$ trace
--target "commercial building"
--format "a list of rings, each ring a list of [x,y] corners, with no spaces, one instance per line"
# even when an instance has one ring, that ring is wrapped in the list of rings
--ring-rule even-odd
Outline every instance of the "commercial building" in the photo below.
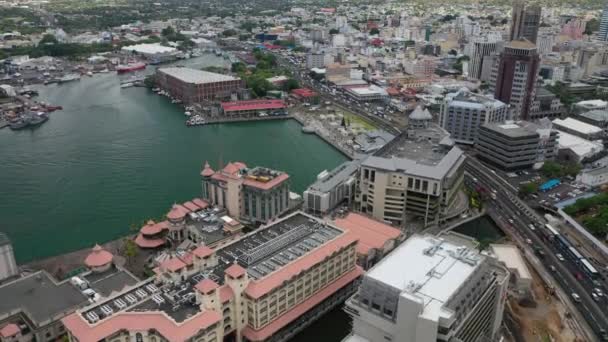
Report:
[[[430,77],[434,75],[438,65],[438,58],[434,57],[424,56],[425,57],[409,60],[404,60],[402,64],[405,72],[413,76],[422,78],[426,77]]]
[[[558,141],[557,139],[558,147],[558,152],[557,159],[564,162],[570,162],[579,163],[588,160],[590,161],[601,155],[600,153],[604,150],[604,143],[600,140],[594,141],[585,139],[580,137],[563,131],[559,131]]]
[[[598,100],[584,100],[586,101],[581,101],[574,104],[573,107],[573,111],[575,114],[582,113],[594,110],[607,110],[608,108],[608,101]]]
[[[485,59],[497,52],[499,47],[501,48],[502,42],[498,42],[490,40],[486,38],[475,39],[471,44],[471,49],[469,65],[469,77],[473,79],[481,79],[482,73],[482,67]]]
[[[186,104],[200,103],[206,101],[219,101],[228,99],[233,95],[239,94],[245,89],[245,85],[244,81],[237,77],[220,74],[194,69],[179,67],[171,67],[167,68],[159,68],[156,73],[156,81],[160,88],[168,92],[173,97],[180,100]]]
[[[173,60],[177,56],[178,51],[175,47],[164,46],[159,43],[151,43],[149,44],[140,44],[125,46],[121,48],[121,51],[140,55],[151,61],[159,62],[163,62]]]
[[[320,69],[324,68],[326,64],[329,64],[330,60],[326,54],[322,52],[309,52],[306,57],[306,67],[309,69],[316,68],[320,68]]]
[[[245,222],[256,223],[266,223],[277,218],[289,209],[289,175],[283,172],[261,167],[248,168],[243,162],[230,162],[222,170],[214,171],[207,162],[202,172],[202,198],[209,203],[226,209],[229,215]]]
[[[510,121],[503,123],[491,123],[482,125],[479,131],[478,138],[475,147],[478,153],[478,157],[493,164],[503,170],[512,170],[532,167],[535,163],[541,163],[546,160],[552,160],[556,158],[557,154],[557,132],[551,128],[551,122],[545,119],[541,121],[537,124],[529,122],[519,121],[516,122]]]
[[[223,116],[229,118],[246,118],[272,116],[280,116],[287,115],[287,106],[285,102],[279,99],[274,100],[263,99],[265,100],[251,100],[241,101],[223,102],[220,104]]]
[[[357,172],[361,162],[360,160],[354,160],[345,162],[334,169],[330,171],[325,170],[318,175],[316,181],[307,188],[303,193],[304,205],[304,209],[308,212],[318,215],[324,215],[342,204],[350,204],[354,198],[356,188]]]
[[[480,126],[485,123],[500,122],[507,120],[509,117],[508,106],[492,97],[472,93],[465,88],[455,93],[448,94],[445,98],[441,106],[439,123],[450,135],[453,140],[459,143],[470,144],[474,144],[477,138],[477,133]]]
[[[297,212],[215,250],[205,246],[198,246],[180,258],[170,259],[154,270],[156,275],[62,319],[71,341],[86,342],[132,340],[144,342],[165,341],[194,341],[217,342],[229,339],[236,341],[285,341],[292,337],[324,313],[341,303],[355,291],[362,271],[356,264],[357,239],[354,234],[302,213]]]
[[[510,41],[524,39],[536,44],[541,18],[541,6],[534,4],[526,5],[526,1],[522,0],[515,0],[513,4],[510,34]]]
[[[353,319],[352,334],[343,341],[348,342],[357,342],[361,341],[378,342],[390,341],[411,342],[461,341],[498,341],[498,332],[501,325],[507,290],[509,274],[508,270],[491,257],[481,254],[477,251],[440,238],[430,236],[413,235],[365,274],[357,293],[347,300],[345,310]],[[403,268],[406,260],[407,267]]]
[[[607,3],[604,7],[601,18],[600,19],[600,25],[597,38],[601,41],[608,41],[608,5]]]
[[[535,97],[532,103],[530,110],[530,121],[535,121],[544,118],[553,119],[560,118],[566,114],[566,109],[557,96],[546,89],[538,86],[535,93]]]
[[[9,239],[4,233],[0,232],[0,282],[13,277],[18,276],[19,272],[14,255],[12,244]]]
[[[382,88],[375,85],[370,85],[365,87],[353,87],[345,88],[346,94],[356,100],[361,101],[371,101],[384,100],[388,99],[388,94],[385,89]]]
[[[463,180],[465,155],[453,142],[446,131],[430,122],[431,118],[427,117],[413,124],[410,116],[410,129],[404,132],[362,162],[359,174],[359,185],[355,200],[358,210],[380,221],[387,222],[397,225],[405,225],[407,216],[420,220],[424,225],[440,222],[454,215],[458,215],[467,208],[461,195],[461,189]]]
[[[553,120],[553,126],[558,130],[564,132],[569,133],[587,140],[595,140],[600,139],[604,137],[604,133],[603,129],[588,123],[569,117],[564,119],[557,119]]]
[[[577,177],[577,182],[589,187],[598,187],[608,183],[608,166],[602,166],[604,167],[594,168],[595,169],[582,170]]]
[[[536,46],[528,40],[514,40],[507,44],[500,56],[494,69],[491,83],[494,88],[495,98],[505,103],[510,105],[512,112],[512,119],[528,120],[530,111],[536,90],[536,82],[539,68],[540,58],[537,52]]]
[[[114,265],[112,254],[97,245],[83,261],[88,270],[74,277],[59,282],[45,271],[38,271],[10,281],[0,285],[0,340],[15,342],[44,341],[56,341],[67,333],[61,319],[78,309],[86,306],[125,288],[136,284],[139,280],[127,271]]]
[[[579,120],[590,124],[594,126],[602,128],[604,132],[608,133],[608,110],[593,110],[581,113],[575,117]]]

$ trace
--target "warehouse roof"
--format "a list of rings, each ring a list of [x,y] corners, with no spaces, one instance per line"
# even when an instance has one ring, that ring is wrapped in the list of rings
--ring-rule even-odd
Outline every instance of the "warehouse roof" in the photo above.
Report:
[[[552,122],[557,126],[567,128],[582,134],[597,134],[602,132],[603,130],[596,126],[568,117],[569,118],[563,119],[556,119]]]
[[[220,104],[224,112],[236,111],[249,110],[261,110],[282,109],[286,107],[285,101],[278,99],[274,100],[249,100],[245,101],[223,102]]]
[[[179,67],[168,67],[159,69],[160,72],[169,75],[187,83],[202,84],[209,83],[224,82],[229,81],[240,80],[240,78],[234,77],[232,76],[215,73],[195,69]]]

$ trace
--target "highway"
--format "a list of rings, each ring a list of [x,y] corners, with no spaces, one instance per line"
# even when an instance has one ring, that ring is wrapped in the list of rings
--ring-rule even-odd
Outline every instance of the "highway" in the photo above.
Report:
[[[535,249],[544,251],[542,256],[537,253],[540,261],[546,270],[551,270],[550,274],[558,285],[569,298],[575,308],[584,319],[595,335],[596,341],[608,341],[608,323],[606,305],[608,301],[607,296],[600,297],[599,302],[594,301],[591,295],[594,287],[606,288],[603,284],[594,284],[587,276],[582,274],[579,267],[567,257],[565,252],[561,250],[551,241],[547,237],[544,226],[546,222],[519,199],[510,186],[485,165],[473,158],[467,158],[466,170],[473,178],[474,182],[491,192],[495,190],[495,199],[485,202],[487,211],[497,222],[512,229],[512,233],[516,234],[529,245],[528,250]],[[572,293],[578,294],[580,301],[573,300]],[[556,255],[560,253],[565,257],[561,262]],[[531,223],[536,227],[533,231],[530,227]]]

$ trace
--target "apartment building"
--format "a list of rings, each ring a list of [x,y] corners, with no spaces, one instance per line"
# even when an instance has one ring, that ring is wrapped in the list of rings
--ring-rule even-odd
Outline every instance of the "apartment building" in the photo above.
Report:
[[[455,93],[448,94],[441,106],[439,123],[450,135],[453,140],[459,143],[468,144],[472,144],[476,141],[478,129],[482,124],[494,122],[502,122],[509,118],[508,106],[500,101],[496,100],[492,97],[472,93],[465,88]]]
[[[341,204],[348,204],[353,200],[356,189],[357,172],[360,165],[360,160],[346,161],[331,171],[324,171],[318,175],[316,181],[307,188],[303,193],[304,207],[306,211],[318,215],[323,215],[334,209]]]
[[[357,293],[347,300],[345,310],[353,318],[352,333],[342,341],[349,342],[364,341],[377,342],[496,341],[502,318],[508,285],[509,273],[507,269],[490,257],[479,253],[478,251],[437,237],[426,235],[413,235],[365,274]],[[402,267],[405,259],[407,263],[407,268]]]
[[[195,69],[180,67],[169,67],[167,68],[159,68],[156,73],[156,81],[160,88],[169,93],[170,96],[180,100],[186,104],[200,103],[206,101],[213,101],[229,99],[233,95],[241,94],[245,88],[245,82],[237,77],[209,72]]]
[[[253,223],[265,223],[276,218],[287,211],[289,207],[289,175],[283,172],[261,167],[248,168],[243,162],[229,162],[222,170],[214,171],[207,162],[202,172],[202,199],[214,205],[227,209],[229,215],[240,220]]]
[[[459,214],[466,209],[466,203],[462,203],[461,190],[463,180],[465,155],[453,142],[446,131],[431,122],[428,115],[414,125],[410,118],[410,129],[404,132],[363,161],[359,173],[359,185],[355,200],[358,210],[371,216],[380,221],[389,222],[396,225],[404,225],[408,216],[420,220],[426,225],[438,222]]]
[[[516,122],[510,121],[502,123],[490,123],[481,126],[475,147],[479,158],[489,162],[504,170],[512,170],[532,167],[535,163],[541,163],[546,160],[552,160],[556,158],[558,146],[557,144],[558,132],[552,129],[551,122],[547,119],[543,119],[537,124],[529,122],[520,121]]]
[[[230,244],[214,250],[206,246],[200,246],[180,257],[168,260],[154,270],[156,275],[92,305],[77,311],[62,320],[72,341],[84,342],[115,341],[127,342],[133,340],[142,342],[185,341],[219,342],[226,338],[236,341],[287,341],[325,312],[339,304],[355,292],[362,269],[356,265],[357,237],[353,234],[298,211],[262,229],[255,231]]]

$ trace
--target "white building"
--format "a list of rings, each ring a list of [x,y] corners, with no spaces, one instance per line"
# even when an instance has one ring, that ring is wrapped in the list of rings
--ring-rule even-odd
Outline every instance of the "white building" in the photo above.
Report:
[[[155,59],[163,61],[169,59],[173,58],[177,53],[177,49],[173,47],[164,46],[157,43],[150,44],[139,44],[121,47],[121,51],[126,52],[142,55],[148,59]]]
[[[18,275],[19,271],[16,263],[13,251],[12,245],[8,238],[4,233],[0,233],[0,282],[8,278]]]
[[[581,171],[577,177],[577,181],[589,187],[596,187],[608,183],[608,166],[603,166],[605,167],[601,167],[589,170],[585,170]]]
[[[448,94],[443,103],[440,112],[440,117],[439,122],[442,127],[451,134],[452,139],[459,143],[474,144],[477,138],[477,133],[480,126],[487,123],[507,121],[509,113],[507,105],[493,98],[472,93],[464,88],[455,93]]]
[[[404,342],[469,341],[495,341],[501,324],[507,289],[509,272],[505,267],[497,263],[494,258],[480,254],[476,251],[440,238],[429,236],[413,235],[367,272],[363,279],[358,292],[347,301],[345,310],[353,317],[353,332],[343,341],[348,342],[362,341],[373,342],[400,341]]]
[[[513,280],[512,284],[515,292],[522,296],[529,294],[532,290],[532,283],[533,279],[518,247],[511,244],[491,244],[490,249],[491,255],[495,256],[497,260],[504,264],[508,269]]]
[[[348,95],[353,98],[359,101],[373,101],[387,99],[389,94],[382,88],[375,85],[370,85],[365,87],[360,87],[346,88],[345,90]]]
[[[311,52],[307,54],[306,65],[308,69],[319,68],[324,68],[326,64],[326,54],[321,52]]]

